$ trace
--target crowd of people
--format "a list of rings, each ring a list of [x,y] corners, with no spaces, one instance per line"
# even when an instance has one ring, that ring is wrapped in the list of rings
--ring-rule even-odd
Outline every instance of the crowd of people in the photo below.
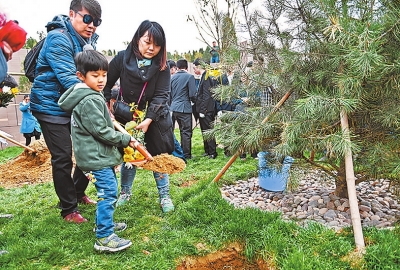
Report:
[[[116,233],[127,228],[127,224],[114,222],[115,207],[123,205],[130,200],[137,167],[127,162],[123,162],[123,148],[128,146],[135,147],[136,139],[127,134],[114,130],[113,122],[117,115],[111,103],[117,90],[117,99],[128,104],[135,104],[138,111],[145,115],[134,129],[143,131],[145,145],[149,153],[154,156],[163,153],[173,154],[186,161],[193,158],[192,150],[193,117],[199,122],[202,133],[211,128],[217,114],[217,106],[210,89],[216,84],[203,67],[205,62],[200,59],[194,61],[194,72],[202,78],[196,82],[194,75],[188,72],[189,61],[182,59],[177,61],[167,60],[166,39],[162,26],[156,22],[145,20],[138,27],[126,49],[120,52],[108,63],[105,57],[95,50],[98,37],[95,30],[102,24],[102,8],[96,0],[71,0],[68,15],[57,15],[46,25],[48,33],[38,57],[35,71],[36,75],[33,82],[30,95],[26,95],[20,105],[23,116],[21,131],[26,139],[26,145],[30,145],[32,136],[38,140],[42,134],[50,153],[54,188],[59,200],[60,215],[65,221],[78,224],[89,221],[79,212],[79,204],[96,205],[95,222],[96,240],[94,246],[95,250],[116,252],[127,248],[133,243],[129,240],[118,237]],[[21,41],[21,31],[15,31],[1,40],[0,67],[0,82],[7,73],[7,62],[15,51],[20,49],[26,40],[26,33]],[[165,214],[175,209],[170,193],[169,174],[154,171],[153,174],[158,192],[161,209]],[[204,139],[204,155],[212,159],[217,157],[217,145],[215,139]],[[84,194],[89,182],[93,183],[97,191],[97,202]],[[211,63],[219,63],[219,48],[214,41],[210,51]],[[180,144],[176,139],[174,133],[175,122],[180,127]],[[120,188],[114,168],[120,164]],[[228,80],[226,75],[221,83],[228,84]],[[13,32],[19,25],[13,21]],[[76,160],[76,166],[73,165],[73,152]]]

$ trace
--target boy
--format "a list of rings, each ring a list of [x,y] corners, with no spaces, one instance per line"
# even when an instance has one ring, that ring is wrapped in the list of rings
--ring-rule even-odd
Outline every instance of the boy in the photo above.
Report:
[[[122,162],[122,157],[117,148],[129,146],[134,147],[132,138],[128,135],[115,131],[102,91],[107,81],[108,62],[102,54],[94,50],[84,50],[75,57],[76,70],[77,77],[82,81],[69,89],[60,97],[58,104],[65,111],[72,114],[71,121],[71,132],[74,152],[77,165],[94,184],[97,190],[98,200],[96,214],[96,234],[97,240],[94,245],[95,250],[116,252],[127,248],[133,243],[129,240],[119,238],[113,231],[123,231],[126,227],[126,223],[113,223],[114,205],[117,199],[118,186],[114,167]]]

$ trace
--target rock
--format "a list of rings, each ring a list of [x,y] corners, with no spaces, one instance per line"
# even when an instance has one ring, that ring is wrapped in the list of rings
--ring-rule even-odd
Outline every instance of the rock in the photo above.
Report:
[[[328,210],[323,216],[325,220],[330,220],[328,219],[332,220],[337,217],[337,215],[335,211],[333,210]]]
[[[258,208],[264,211],[278,211],[282,213],[282,219],[287,220],[294,219],[300,226],[305,226],[312,220],[320,223],[335,230],[352,225],[348,199],[344,198],[340,198],[334,195],[334,179],[319,170],[312,170],[302,172],[297,191],[287,192],[274,192],[266,191],[258,186],[258,178],[251,178],[246,181],[240,180],[234,185],[223,185],[221,188],[221,197],[237,208],[243,208],[247,207]],[[356,186],[357,192],[357,197],[360,202],[359,208],[361,220],[363,226],[374,226],[378,228],[389,228],[394,226],[400,219],[400,206],[390,189],[389,181],[384,179],[380,179],[361,183]]]

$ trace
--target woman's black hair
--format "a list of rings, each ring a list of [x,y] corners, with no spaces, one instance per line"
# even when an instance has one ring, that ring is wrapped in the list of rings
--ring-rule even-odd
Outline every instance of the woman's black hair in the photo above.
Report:
[[[81,72],[86,77],[86,73],[90,71],[97,71],[99,70],[108,71],[108,66],[109,68],[108,62],[105,56],[99,52],[94,50],[85,50],[81,52],[75,57],[75,62],[77,71]]]
[[[165,70],[167,67],[167,63],[166,40],[164,31],[160,24],[156,22],[152,22],[148,20],[144,20],[139,26],[132,39],[132,43],[133,51],[137,59],[142,59],[143,57],[139,50],[138,43],[141,37],[147,32],[149,39],[153,41],[156,45],[161,47],[159,54],[160,63],[159,61],[160,66],[160,70]]]
[[[24,95],[23,99],[26,99],[27,97],[31,97],[29,96],[31,95],[28,94]]]

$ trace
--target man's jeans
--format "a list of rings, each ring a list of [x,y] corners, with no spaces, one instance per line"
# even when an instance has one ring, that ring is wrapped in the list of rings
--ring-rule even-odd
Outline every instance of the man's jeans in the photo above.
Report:
[[[113,216],[115,208],[113,204],[117,201],[118,187],[118,181],[115,172],[113,168],[108,167],[103,169],[92,171],[95,180],[93,181],[97,191],[98,200],[97,204],[96,215],[96,237],[99,238],[107,237],[114,232],[114,225]]]
[[[125,166],[125,162],[121,166],[120,176],[121,186],[121,192],[128,194],[131,194],[131,191],[133,183],[136,173],[136,166],[134,166],[130,169]],[[153,172],[154,177],[160,198],[165,195],[169,195],[169,178],[168,174],[163,173]]]
[[[211,57],[211,61],[209,62],[214,63],[219,63],[220,62],[219,57],[220,56],[213,56],[215,57]]]

